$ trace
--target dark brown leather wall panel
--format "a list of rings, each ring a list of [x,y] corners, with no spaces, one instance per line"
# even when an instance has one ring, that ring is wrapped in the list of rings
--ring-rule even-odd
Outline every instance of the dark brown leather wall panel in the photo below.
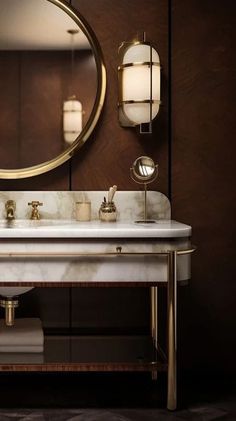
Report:
[[[18,55],[11,52],[9,53],[2,52],[0,55],[0,110],[1,144],[0,142],[0,168],[3,161],[7,168],[14,168],[14,164],[18,158],[19,151],[15,144],[18,139],[19,116],[18,115],[18,101],[15,101],[19,94],[18,79]],[[5,89],[6,85],[9,86],[7,90]]]
[[[90,190],[97,189],[105,189],[113,184],[117,184],[119,189],[124,190],[137,189],[129,175],[129,167],[137,157],[143,154],[147,154],[160,164],[160,177],[152,187],[167,194],[168,186],[168,118],[167,86],[168,74],[168,2],[164,0],[149,0],[144,3],[140,0],[122,0],[118,1],[104,0],[75,0],[71,3],[79,10],[93,28],[102,47],[107,71],[108,82],[106,100],[104,111],[95,133],[78,155],[73,158],[72,186],[74,190],[82,188]],[[117,84],[118,48],[122,41],[130,41],[139,31],[147,31],[147,38],[153,41],[159,53],[162,67],[162,104],[160,113],[154,124],[153,135],[139,135],[138,131],[133,128],[124,129],[119,126],[117,114],[118,88]]]
[[[236,121],[234,107],[236,92],[236,59],[235,52],[236,30],[236,2],[229,0],[222,1],[202,0],[173,0],[172,23],[173,21],[172,46],[173,73],[172,84],[173,106],[172,178],[173,196],[173,217],[193,225],[193,239],[199,249],[193,257],[193,278],[188,289],[180,291],[180,296],[183,300],[181,306],[181,326],[182,330],[179,347],[185,368],[215,370],[235,370],[235,353],[236,343],[234,334],[236,326],[235,301],[236,294],[235,271],[235,238],[236,192],[235,187]]]

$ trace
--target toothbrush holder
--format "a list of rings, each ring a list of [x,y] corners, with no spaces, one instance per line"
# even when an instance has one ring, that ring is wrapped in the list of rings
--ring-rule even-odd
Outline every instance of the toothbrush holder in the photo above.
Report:
[[[99,219],[104,222],[115,222],[117,219],[117,212],[116,207],[113,201],[111,202],[107,202],[103,201],[100,207],[99,212]]]

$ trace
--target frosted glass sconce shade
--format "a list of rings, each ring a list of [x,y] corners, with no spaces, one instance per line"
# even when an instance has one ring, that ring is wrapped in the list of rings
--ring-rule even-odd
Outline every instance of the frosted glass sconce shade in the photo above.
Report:
[[[64,139],[66,143],[70,144],[74,142],[77,137],[78,137],[82,130],[82,103],[75,99],[70,99],[66,101],[65,100],[63,107],[63,125]]]
[[[139,125],[146,123],[151,123],[158,113],[160,105],[160,61],[158,53],[149,43],[137,41],[132,43],[122,43],[119,50],[120,60],[120,66],[118,67],[119,83],[119,120],[121,125],[127,127]]]

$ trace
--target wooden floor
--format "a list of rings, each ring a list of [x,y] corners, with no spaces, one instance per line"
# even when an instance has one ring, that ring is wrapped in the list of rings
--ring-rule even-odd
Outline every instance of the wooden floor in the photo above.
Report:
[[[0,380],[1,391],[0,398],[0,421],[16,420],[23,421],[64,421],[68,420],[75,421],[135,421],[192,420],[209,421],[213,420],[236,421],[236,391],[227,380],[225,384],[220,380],[194,382],[191,378],[179,388],[179,409],[175,412],[168,412],[165,408],[166,402],[165,387],[165,376],[162,372],[157,383],[151,381],[149,373],[37,373],[0,373]]]
[[[221,421],[236,421],[236,411],[231,409],[232,403],[225,402],[222,409],[222,403],[217,406],[208,405],[204,407],[194,407],[174,413],[167,413],[167,411],[159,409],[87,409],[75,409],[59,410],[55,409],[47,410],[35,410],[25,409],[13,411],[5,410],[0,411],[0,420],[3,421],[13,420],[22,421],[102,421],[168,421],[174,420],[181,421],[187,420],[210,421],[216,420]]]

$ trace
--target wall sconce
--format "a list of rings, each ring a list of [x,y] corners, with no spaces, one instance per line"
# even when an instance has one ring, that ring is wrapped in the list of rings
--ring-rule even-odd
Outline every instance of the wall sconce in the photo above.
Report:
[[[144,32],[142,41],[124,42],[119,46],[119,64],[118,69],[119,91],[119,101],[118,105],[119,119],[121,126],[126,127],[131,127],[140,125],[140,133],[152,133],[152,121],[158,113],[160,105],[160,61],[158,53],[149,42],[146,42]],[[144,125],[148,124],[148,130],[144,130]]]
[[[69,144],[73,143],[82,131],[82,117],[83,113],[82,106],[81,102],[76,99],[74,84],[74,36],[80,32],[76,29],[71,29],[67,31],[71,38],[71,86],[70,88],[74,95],[69,96],[67,100],[63,104],[63,125],[64,141]]]

